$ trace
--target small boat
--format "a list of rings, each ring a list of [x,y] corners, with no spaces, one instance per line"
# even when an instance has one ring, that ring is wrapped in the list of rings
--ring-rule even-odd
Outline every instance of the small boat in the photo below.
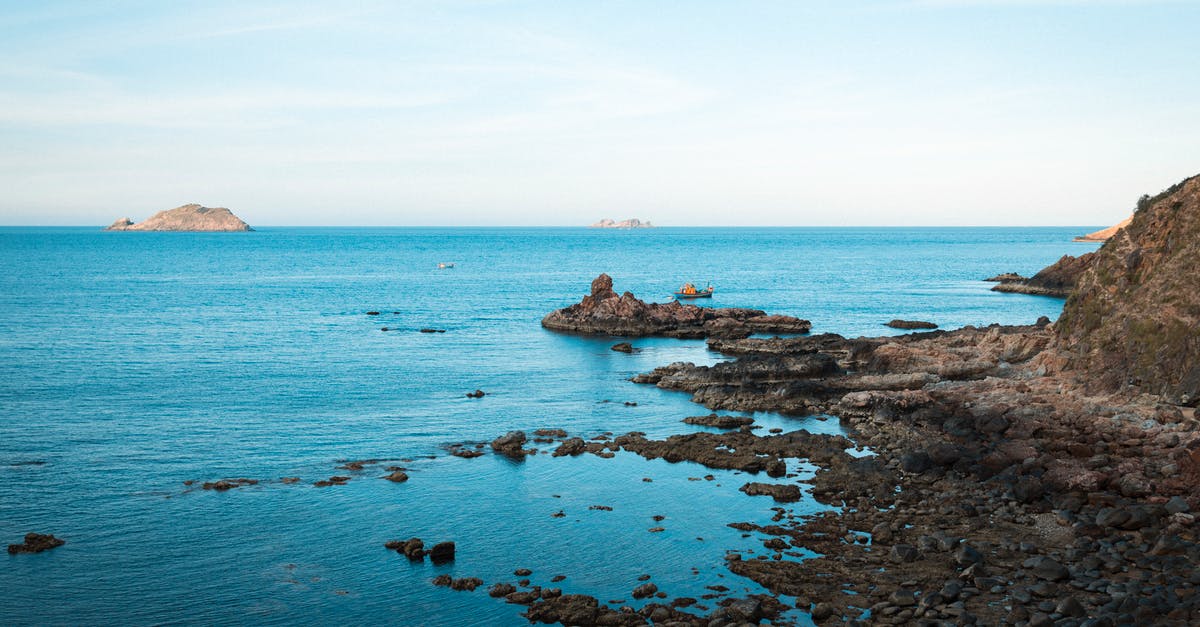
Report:
[[[698,289],[691,283],[685,283],[678,291],[674,292],[674,296],[679,299],[711,298],[714,292],[714,288],[711,284],[702,289]]]
[[[451,262],[452,263],[438,263],[438,266],[437,264],[438,269],[451,269],[455,267],[455,264]]]

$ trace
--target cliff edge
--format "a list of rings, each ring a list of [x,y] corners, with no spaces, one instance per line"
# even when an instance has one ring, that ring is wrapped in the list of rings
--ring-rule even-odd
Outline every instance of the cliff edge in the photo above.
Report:
[[[1178,183],[1157,196],[1143,198],[1128,227],[1120,230],[1095,253],[1089,268],[1081,276],[1055,326],[1059,348],[1068,366],[1084,374],[1093,387],[1113,392],[1129,384],[1146,393],[1160,394],[1186,405],[1195,405],[1200,399],[1200,175]]]
[[[248,224],[236,216],[227,208],[210,208],[195,204],[188,204],[173,209],[161,211],[141,223],[134,223],[128,218],[121,218],[105,229],[107,231],[187,231],[210,232],[244,232],[253,230]]]

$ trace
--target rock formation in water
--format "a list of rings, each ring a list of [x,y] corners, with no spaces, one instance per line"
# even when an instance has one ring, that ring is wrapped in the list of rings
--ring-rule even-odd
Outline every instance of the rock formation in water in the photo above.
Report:
[[[609,218],[605,218],[591,225],[591,228],[651,228],[654,226],[648,221],[644,222],[636,218],[631,218],[619,221],[615,221]]]
[[[760,310],[737,308],[710,308],[673,301],[665,304],[645,303],[628,291],[619,296],[612,290],[612,279],[606,274],[601,274],[592,282],[590,295],[584,297],[580,303],[549,313],[542,321],[542,326],[551,330],[589,334],[602,334],[631,337],[660,336],[683,338],[726,337],[746,337],[754,333],[804,334],[810,330],[811,322],[789,316],[769,315]]]
[[[1119,231],[1129,225],[1133,218],[1133,215],[1112,226],[1081,236],[1073,238],[1073,241],[1080,242],[1104,242],[1111,238]]]
[[[1053,264],[1043,269],[1029,279],[1014,273],[1006,273],[985,280],[998,283],[991,291],[1015,293],[1066,298],[1075,287],[1080,277],[1090,266],[1094,260],[1095,253],[1087,253],[1078,257],[1065,255]]]
[[[183,231],[206,232],[244,232],[253,230],[249,225],[236,216],[227,208],[214,208],[204,207],[198,204],[188,204],[173,209],[161,211],[141,223],[134,223],[127,217],[118,220],[104,230],[109,231]]]
[[[1185,180],[1153,198],[1143,199],[1131,223],[1096,251],[1090,268],[1079,278],[1078,287],[1065,304],[1063,313],[1056,325],[1060,350],[1064,352],[1068,366],[1081,372],[1096,388],[1112,391],[1129,384],[1145,392],[1164,395],[1184,404],[1195,405],[1200,399],[1200,175]]]

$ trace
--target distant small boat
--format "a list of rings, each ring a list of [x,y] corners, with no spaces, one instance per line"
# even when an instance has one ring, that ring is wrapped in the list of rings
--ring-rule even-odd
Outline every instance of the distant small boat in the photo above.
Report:
[[[455,265],[454,263],[438,263],[438,266],[437,264],[438,269],[452,269],[456,266]]]
[[[712,298],[714,292],[714,288],[711,284],[702,289],[697,289],[692,283],[685,283],[678,291],[674,292],[674,296],[678,299]]]

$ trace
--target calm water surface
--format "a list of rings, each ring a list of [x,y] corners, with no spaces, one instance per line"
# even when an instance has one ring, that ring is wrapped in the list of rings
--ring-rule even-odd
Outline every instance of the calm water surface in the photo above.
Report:
[[[601,270],[613,276],[616,289],[661,302],[685,280],[717,285],[712,305],[753,307],[811,319],[815,331],[878,336],[892,317],[931,320],[945,327],[1026,322],[1061,312],[1059,299],[992,293],[980,279],[1009,270],[1029,275],[1061,256],[1096,249],[1069,239],[1091,227],[1068,228],[758,229],[264,229],[248,234],[104,233],[94,229],[0,229],[0,543],[16,542],[28,531],[55,533],[68,544],[43,554],[0,557],[0,622],[7,624],[248,624],[347,623],[428,625],[525,624],[520,607],[428,584],[436,573],[512,582],[514,568],[531,568],[535,585],[561,573],[563,590],[625,600],[643,572],[670,596],[699,596],[718,583],[741,593],[761,590],[722,567],[726,549],[761,549],[761,537],[744,538],[725,523],[769,520],[773,501],[737,492],[748,477],[620,454],[615,459],[534,457],[520,464],[489,455],[469,461],[444,455],[447,443],[487,440],[508,430],[558,427],[583,436],[639,430],[658,437],[691,429],[678,420],[707,411],[681,395],[627,382],[632,375],[672,361],[716,362],[702,341],[638,339],[639,354],[613,353],[611,338],[580,338],[546,332],[537,323],[547,311],[578,301]],[[458,543],[458,560],[446,566],[416,565],[381,547],[385,540],[412,536]],[[223,493],[189,490],[182,482],[232,477],[260,478],[261,485]],[[836,432],[835,422],[759,415],[762,425]],[[393,459],[356,474],[335,469],[339,459]],[[400,485],[379,479],[390,464],[407,467],[412,480]],[[355,475],[345,486],[314,488],[311,482],[337,474]],[[791,508],[802,514],[822,507],[808,499]],[[489,394],[481,400],[464,397],[478,387]],[[648,533],[659,514],[666,532]],[[295,486],[277,482],[286,475],[304,479]],[[417,333],[422,326],[446,329],[444,334]]]

